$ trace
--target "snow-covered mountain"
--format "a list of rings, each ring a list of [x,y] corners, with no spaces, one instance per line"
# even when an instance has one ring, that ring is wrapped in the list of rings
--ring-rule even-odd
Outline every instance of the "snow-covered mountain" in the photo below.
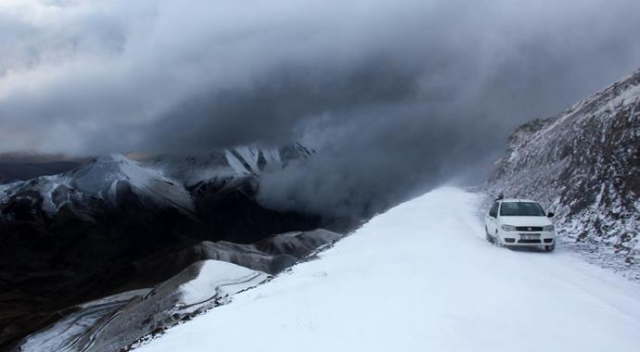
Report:
[[[182,181],[187,188],[196,187],[203,184],[217,184],[221,186],[235,178],[259,175],[263,172],[282,169],[295,160],[307,158],[313,154],[312,150],[298,143],[294,143],[281,148],[270,148],[240,147],[220,150],[198,155],[185,155],[165,154],[148,159],[143,164],[158,168],[171,177]]]
[[[61,209],[65,207],[79,215],[88,215],[97,210],[99,205],[103,207],[120,205],[121,199],[129,199],[125,194],[130,193],[146,201],[160,205],[171,206],[187,212],[193,211],[193,204],[190,193],[182,186],[180,182],[165,176],[159,171],[144,167],[122,155],[115,154],[98,158],[92,162],[71,171],[56,175],[39,177],[29,181],[13,183],[5,186],[2,191],[3,195],[0,199],[0,211],[3,216],[11,218],[15,215],[12,208],[17,203],[29,202],[33,213],[43,212],[43,216],[50,218],[54,217]]]
[[[582,248],[601,254],[609,252],[611,259],[629,267],[637,268],[640,263],[640,244],[638,235],[640,227],[640,134],[640,70],[590,97],[579,102],[558,116],[551,118],[534,120],[518,128],[510,138],[506,155],[497,161],[487,186],[490,193],[494,195],[504,191],[505,196],[539,199],[557,214],[558,229],[563,238],[571,242],[576,242]],[[630,270],[638,277],[637,270]]]
[[[32,215],[52,218],[64,207],[80,216],[91,217],[91,213],[104,207],[119,206],[121,202],[131,202],[131,194],[146,206],[157,206],[172,207],[186,213],[194,211],[194,198],[211,189],[218,191],[235,181],[254,177],[265,171],[281,170],[291,161],[311,156],[312,151],[296,143],[280,149],[262,149],[250,147],[241,147],[221,150],[202,155],[190,155],[186,156],[167,154],[139,162],[117,154],[100,157],[91,162],[71,171],[56,175],[38,177],[34,179],[0,186],[0,215],[12,219],[15,215],[16,203],[27,206]]]
[[[189,156],[165,154],[136,161],[120,154],[101,157],[64,173],[0,185],[0,293],[0,312],[11,312],[0,316],[0,350],[12,345],[29,333],[45,328],[68,313],[77,304],[128,291],[148,288],[163,282],[195,262],[205,260],[221,260],[273,274],[283,270],[316,248],[334,240],[333,232],[313,231],[323,227],[322,219],[314,214],[275,211],[264,207],[256,199],[258,181],[263,172],[276,172],[292,162],[310,157],[313,152],[298,143],[281,149],[236,148]]]

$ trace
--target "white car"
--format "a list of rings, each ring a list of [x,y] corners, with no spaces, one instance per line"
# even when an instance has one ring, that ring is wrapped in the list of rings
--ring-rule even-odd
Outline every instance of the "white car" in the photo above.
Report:
[[[544,246],[545,251],[552,252],[555,248],[555,229],[553,224],[550,219],[555,215],[551,213],[546,214],[541,205],[534,201],[522,199],[502,199],[494,203],[485,219],[485,228],[487,240],[499,246]]]

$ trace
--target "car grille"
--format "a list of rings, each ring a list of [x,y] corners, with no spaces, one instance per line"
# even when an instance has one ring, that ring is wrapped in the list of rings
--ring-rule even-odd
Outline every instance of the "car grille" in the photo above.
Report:
[[[518,243],[529,244],[538,244],[542,242],[539,239],[525,240],[522,239],[518,241]]]
[[[529,231],[532,232],[539,232],[543,231],[543,227],[536,227],[530,226],[532,227],[525,226],[523,227],[516,227],[517,232],[518,231],[527,232]]]

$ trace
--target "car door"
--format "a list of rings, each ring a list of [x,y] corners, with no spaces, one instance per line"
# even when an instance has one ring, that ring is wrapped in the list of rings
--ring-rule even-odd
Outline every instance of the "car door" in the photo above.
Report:
[[[495,202],[491,208],[488,215],[487,214],[486,222],[487,230],[492,236],[495,232],[497,227],[497,217],[499,205],[499,202]]]

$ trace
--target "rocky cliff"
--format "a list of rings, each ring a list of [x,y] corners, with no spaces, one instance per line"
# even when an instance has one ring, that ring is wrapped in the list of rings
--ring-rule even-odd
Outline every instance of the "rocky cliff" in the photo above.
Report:
[[[593,253],[610,254],[609,260],[616,261],[639,277],[637,266],[640,261],[640,247],[638,234],[640,230],[640,70],[601,91],[581,101],[556,117],[534,120],[518,128],[510,137],[506,154],[496,162],[487,186],[489,194],[494,195],[503,192],[508,197],[521,197],[539,200],[557,214],[556,220],[561,238]]]

